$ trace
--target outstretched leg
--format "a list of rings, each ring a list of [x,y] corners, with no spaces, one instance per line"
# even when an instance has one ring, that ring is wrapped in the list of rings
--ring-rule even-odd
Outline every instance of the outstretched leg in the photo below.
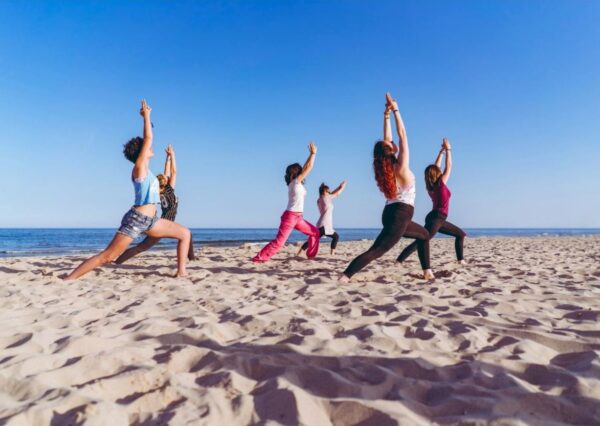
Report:
[[[68,281],[75,280],[92,270],[96,268],[112,261],[118,257],[134,239],[121,233],[116,233],[107,247],[101,252],[96,255],[89,258],[83,262],[72,272],[64,279]]]
[[[153,227],[145,233],[152,238],[174,238],[178,240],[177,253],[177,257],[178,269],[177,276],[186,276],[186,258],[189,251],[191,237],[191,233],[188,228],[174,222],[164,219],[159,219]]]
[[[425,224],[425,229],[428,231],[430,240],[436,234],[444,222],[444,219],[438,216],[435,211],[431,211],[426,217]],[[400,254],[397,259],[398,262],[403,262],[413,253],[418,249],[418,240],[416,240],[408,245]]]
[[[400,239],[404,233],[412,216],[412,209],[404,208],[400,205],[396,205],[392,204],[385,207],[382,216],[383,228],[371,247],[352,261],[343,273],[343,277],[339,280],[346,283],[351,277],[362,269],[372,261],[381,256],[393,247]]]
[[[280,250],[287,240],[300,216],[286,210],[281,217],[280,225],[275,239],[268,243],[253,259],[254,262],[266,262]]]
[[[458,262],[462,262],[464,258],[463,255],[463,250],[464,240],[466,233],[460,228],[453,224],[449,222],[445,221],[443,225],[440,227],[439,232],[443,234],[455,237],[455,249]]]
[[[116,259],[115,264],[121,264],[125,262],[138,254],[148,250],[157,243],[161,239],[153,238],[147,236],[144,240],[137,245],[128,249]]]

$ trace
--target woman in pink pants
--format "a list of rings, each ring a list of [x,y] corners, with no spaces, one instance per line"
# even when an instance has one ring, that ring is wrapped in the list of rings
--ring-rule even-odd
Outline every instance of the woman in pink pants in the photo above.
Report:
[[[286,210],[281,217],[281,221],[278,232],[274,240],[269,243],[253,258],[253,262],[266,262],[281,249],[294,229],[298,230],[309,237],[308,242],[307,257],[311,258],[316,256],[318,249],[320,236],[320,232],[318,228],[303,219],[304,200],[306,195],[306,190],[303,184],[304,180],[313,168],[317,147],[312,141],[309,145],[309,156],[303,168],[299,163],[290,164],[286,169],[285,180],[288,187],[288,205]]]

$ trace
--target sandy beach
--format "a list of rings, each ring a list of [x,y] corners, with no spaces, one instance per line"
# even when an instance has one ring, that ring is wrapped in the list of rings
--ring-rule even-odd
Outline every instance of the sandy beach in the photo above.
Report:
[[[461,424],[523,425],[600,424],[600,237],[470,238],[466,244],[467,266],[460,267],[455,263],[452,239],[435,239],[432,243],[432,264],[437,277],[432,283],[421,280],[416,253],[406,264],[396,265],[395,258],[408,241],[403,240],[396,248],[358,274],[349,285],[339,285],[335,279],[352,258],[371,243],[342,241],[337,254],[331,259],[326,243],[314,262],[294,256],[297,246],[289,245],[268,264],[252,264],[249,260],[259,247],[248,244],[237,248],[201,248],[198,260],[189,265],[190,279],[174,279],[175,253],[155,251],[141,255],[125,265],[100,268],[77,282],[65,283],[57,277],[79,264],[83,256],[0,258],[0,424],[17,425],[75,424],[98,425],[156,424],[241,425],[249,424],[364,425],[396,425]]]

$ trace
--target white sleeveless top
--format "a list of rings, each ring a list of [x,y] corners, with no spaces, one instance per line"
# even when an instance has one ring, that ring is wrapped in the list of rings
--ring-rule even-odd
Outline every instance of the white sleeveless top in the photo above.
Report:
[[[304,203],[305,197],[307,192],[302,183],[295,179],[288,185],[288,204],[286,209],[287,211],[296,212],[302,213],[304,208]]]
[[[396,196],[392,199],[386,199],[386,205],[400,202],[414,206],[416,196],[416,192],[415,179],[414,175],[411,171],[412,179],[412,184],[405,188],[401,187],[396,179],[397,191]]]
[[[333,216],[333,208],[334,208],[331,194],[326,193],[319,198],[317,203],[320,213],[320,217],[316,225],[318,228],[323,227],[325,231],[325,235],[330,235],[334,233],[332,214]]]

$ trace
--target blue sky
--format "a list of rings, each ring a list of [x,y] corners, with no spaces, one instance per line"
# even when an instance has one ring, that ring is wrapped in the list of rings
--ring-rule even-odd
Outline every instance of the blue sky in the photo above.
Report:
[[[179,171],[180,223],[195,227],[276,227],[288,193],[282,178],[286,164],[305,161],[308,141],[314,138],[319,149],[313,173],[308,177],[306,218],[317,221],[317,187],[323,180],[333,186],[348,178],[348,188],[336,204],[334,220],[337,227],[378,227],[384,200],[374,182],[371,166],[372,145],[381,135],[381,117],[386,89],[396,97],[406,124],[411,150],[411,166],[417,176],[416,222],[422,222],[431,205],[422,180],[423,169],[433,161],[443,135],[452,141],[455,167],[449,185],[453,193],[449,220],[465,227],[600,227],[600,48],[600,2],[586,1],[365,1],[107,2],[0,2],[0,145],[3,155],[0,189],[3,199],[0,227],[116,227],[133,200],[129,163],[121,156],[122,143],[141,132],[138,101],[144,96],[153,108],[156,153],[151,168],[158,174],[164,163],[163,147],[172,142],[177,152]]]

